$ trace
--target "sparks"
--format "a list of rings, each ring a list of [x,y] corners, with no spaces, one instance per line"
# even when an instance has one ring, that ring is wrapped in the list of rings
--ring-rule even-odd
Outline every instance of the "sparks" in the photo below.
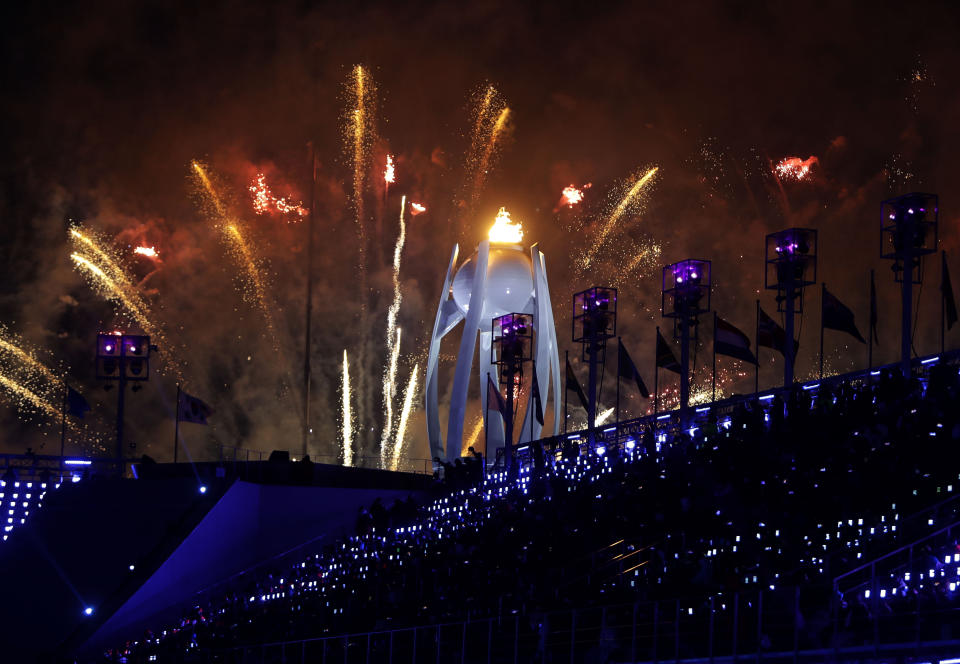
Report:
[[[423,205],[415,202],[411,202],[411,216],[417,216],[425,212],[426,212],[427,208]]]
[[[522,242],[523,234],[522,225],[519,221],[515,222],[511,220],[510,213],[503,207],[501,207],[494,222],[488,233],[489,240],[493,243],[514,244],[518,244]]]
[[[606,409],[597,416],[595,424],[599,426],[605,423],[614,412],[615,408],[611,407]]]
[[[509,129],[508,120],[511,112],[493,85],[487,85],[482,92],[476,92],[473,96],[476,105],[472,114],[473,123],[470,147],[466,157],[464,199],[471,205],[476,203],[489,172],[492,168],[500,147]]]
[[[564,206],[571,208],[583,201],[584,195],[584,191],[588,189],[592,186],[592,183],[588,183],[579,188],[572,184],[564,188],[561,194],[561,198],[558,204],[558,208]]]
[[[479,438],[479,436],[483,429],[484,419],[482,415],[480,415],[475,423],[470,435],[462,442],[461,457],[465,457],[468,455],[470,447],[474,447]]]
[[[261,215],[274,211],[288,216],[295,215],[298,219],[306,216],[310,212],[300,204],[292,202],[285,198],[275,196],[267,184],[264,173],[258,173],[252,184],[248,187],[253,199],[253,207],[256,214]]]
[[[775,167],[775,172],[780,178],[789,179],[800,181],[808,178],[814,165],[819,163],[817,156],[811,156],[804,160],[798,157],[788,157],[781,160]]]
[[[394,296],[387,313],[386,342],[387,349],[390,359],[383,377],[383,392],[382,396],[385,413],[385,419],[381,441],[381,466],[386,460],[393,423],[393,399],[396,392],[396,375],[400,349],[401,332],[396,323],[402,301],[402,295],[400,279],[400,270],[402,254],[406,235],[405,216],[406,204],[406,196],[402,196],[399,223],[399,231],[394,250],[393,261],[393,284]]]
[[[351,386],[349,374],[349,368],[348,355],[345,349],[343,353],[341,390],[342,398],[341,412],[342,424],[343,466],[353,466],[353,440],[351,401]]]
[[[157,336],[157,329],[141,309],[139,303],[134,300],[116,280],[112,278],[102,269],[86,257],[74,252],[70,256],[77,266],[83,269],[93,277],[93,281],[101,291],[106,298],[118,300],[143,329],[152,336]]]
[[[595,256],[604,243],[619,220],[636,201],[643,190],[654,178],[660,167],[654,166],[646,171],[646,173],[635,181],[608,216],[596,240],[583,259],[582,264],[583,269],[589,267]]]
[[[143,256],[151,258],[158,258],[158,253],[153,245],[149,247],[143,246],[139,246],[134,249],[134,254]]]
[[[395,183],[395,169],[394,160],[393,156],[388,154],[386,158],[386,164],[384,174],[384,180],[387,186],[391,184]]]
[[[402,409],[398,425],[396,436],[396,442],[393,451],[392,466],[393,470],[397,470],[402,455],[406,431],[410,416],[414,408],[417,390],[417,379],[419,366],[417,363],[412,372],[406,390]]]

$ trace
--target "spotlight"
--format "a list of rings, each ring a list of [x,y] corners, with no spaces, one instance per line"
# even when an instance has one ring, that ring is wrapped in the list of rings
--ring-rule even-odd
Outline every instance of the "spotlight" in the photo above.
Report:
[[[207,490],[207,488],[204,484],[199,487],[199,491],[201,494],[205,494]]]
[[[87,617],[88,616],[92,615],[94,611],[93,607],[87,607],[84,609],[84,613]]]

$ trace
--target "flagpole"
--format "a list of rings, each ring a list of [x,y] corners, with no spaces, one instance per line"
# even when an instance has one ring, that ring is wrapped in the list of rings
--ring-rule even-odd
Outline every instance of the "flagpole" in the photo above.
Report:
[[[177,383],[176,413],[175,422],[174,451],[174,463],[177,463],[178,454],[179,429],[181,394],[181,388],[180,383]]]
[[[617,383],[616,396],[616,414],[615,412],[617,426],[619,435],[620,407],[620,360],[622,352],[622,338],[618,336],[618,347],[617,370],[617,378],[616,385]]]
[[[536,416],[536,396],[533,392],[533,385],[531,382],[531,388],[529,401],[531,407],[528,409],[530,417],[530,442],[532,443],[534,439],[534,435],[533,433],[534,427],[533,422]],[[533,379],[536,380],[536,361],[532,359],[533,375]]]
[[[756,298],[756,318],[755,341],[756,345],[755,380],[755,397],[759,392],[759,350],[760,346],[759,341],[759,324],[760,304],[760,300]]]
[[[869,325],[868,336],[868,371],[872,370],[873,344],[875,324],[874,315],[875,294],[874,279],[874,270],[870,269],[870,288],[871,300],[870,305],[871,307]]]
[[[569,367],[569,351],[565,350],[565,374],[564,387],[565,385],[564,394],[564,404],[563,433],[567,434],[568,405],[567,397],[568,391],[568,384],[566,379],[567,371],[567,367]]]
[[[944,267],[946,263],[946,254],[942,249],[941,254],[941,299],[940,336],[940,350],[941,356],[944,352],[945,344],[945,298],[943,289],[944,279]]]
[[[656,417],[658,410],[659,386],[659,367],[656,355],[655,353],[655,390],[654,413]],[[659,345],[660,334],[660,330],[659,326],[656,327],[657,339],[657,345]]]
[[[65,380],[64,385],[63,399],[61,413],[61,425],[60,448],[60,471],[61,477],[63,473],[65,442],[65,412],[67,407],[67,403],[69,387]]]
[[[487,458],[487,462],[489,462],[489,456],[488,433],[489,429],[488,424],[489,398],[486,398],[487,406],[484,410],[483,416],[484,422],[484,453]],[[489,395],[489,386],[491,379],[489,371],[487,375],[488,380],[484,388],[485,394]]]
[[[712,401],[716,402],[716,347],[715,349],[716,341],[717,313],[715,310],[714,313],[713,340],[713,351],[712,374]]]
[[[823,376],[824,344],[824,333],[823,316],[825,292],[825,283],[821,281],[821,297],[820,336],[819,367],[819,380],[822,380]]]

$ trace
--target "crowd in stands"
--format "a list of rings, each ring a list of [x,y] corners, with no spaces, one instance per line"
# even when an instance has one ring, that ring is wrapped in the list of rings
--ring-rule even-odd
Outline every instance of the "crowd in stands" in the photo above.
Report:
[[[358,515],[356,536],[267,569],[260,569],[203,596],[179,621],[140,635],[104,655],[107,661],[145,659],[147,653],[206,651],[243,645],[502,615],[528,615],[557,609],[658,601],[680,601],[689,612],[726,604],[733,595],[800,588],[806,643],[828,645],[834,631],[831,613],[835,604],[848,641],[860,639],[879,609],[888,615],[916,609],[916,602],[951,603],[960,595],[960,550],[950,541],[918,563],[891,573],[880,605],[862,586],[836,595],[831,579],[893,548],[960,519],[960,451],[955,444],[960,437],[960,379],[956,365],[939,364],[909,382],[897,372],[805,387],[702,411],[689,428],[658,429],[656,419],[642,432],[598,443],[585,434],[568,436],[560,449],[531,448],[528,461],[512,471],[485,469],[477,454],[445,468],[446,483],[420,505],[411,498],[386,507],[379,500]],[[925,569],[936,569],[923,586],[911,582]]]

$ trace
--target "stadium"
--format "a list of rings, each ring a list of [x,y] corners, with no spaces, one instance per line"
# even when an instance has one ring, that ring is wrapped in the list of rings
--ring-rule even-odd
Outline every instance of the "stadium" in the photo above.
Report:
[[[1,240],[0,355],[1,663],[421,664],[542,663],[691,664],[782,663],[957,664],[960,660],[960,322],[953,285],[959,242],[950,108],[958,103],[951,9],[917,8],[929,30],[908,32],[897,48],[873,37],[901,27],[897,12],[844,9],[828,24],[814,8],[747,10],[718,3],[693,16],[680,6],[651,13],[626,5],[582,9],[582,17],[506,5],[340,8],[279,4],[268,7],[114,7],[106,14],[48,17],[35,7],[12,11],[2,40],[7,62],[30,62],[9,78],[18,101],[3,112],[11,129],[0,199],[11,232]],[[800,26],[840,74],[823,76],[822,61],[772,49]],[[668,49],[681,22],[697,37],[683,55],[654,69],[647,48]],[[808,103],[801,80],[832,104],[829,114]],[[638,48],[631,27],[649,19],[650,43]],[[48,109],[75,98],[78,116],[66,120]],[[870,28],[852,35],[840,27],[855,20]],[[636,90],[619,86],[637,73]]]

